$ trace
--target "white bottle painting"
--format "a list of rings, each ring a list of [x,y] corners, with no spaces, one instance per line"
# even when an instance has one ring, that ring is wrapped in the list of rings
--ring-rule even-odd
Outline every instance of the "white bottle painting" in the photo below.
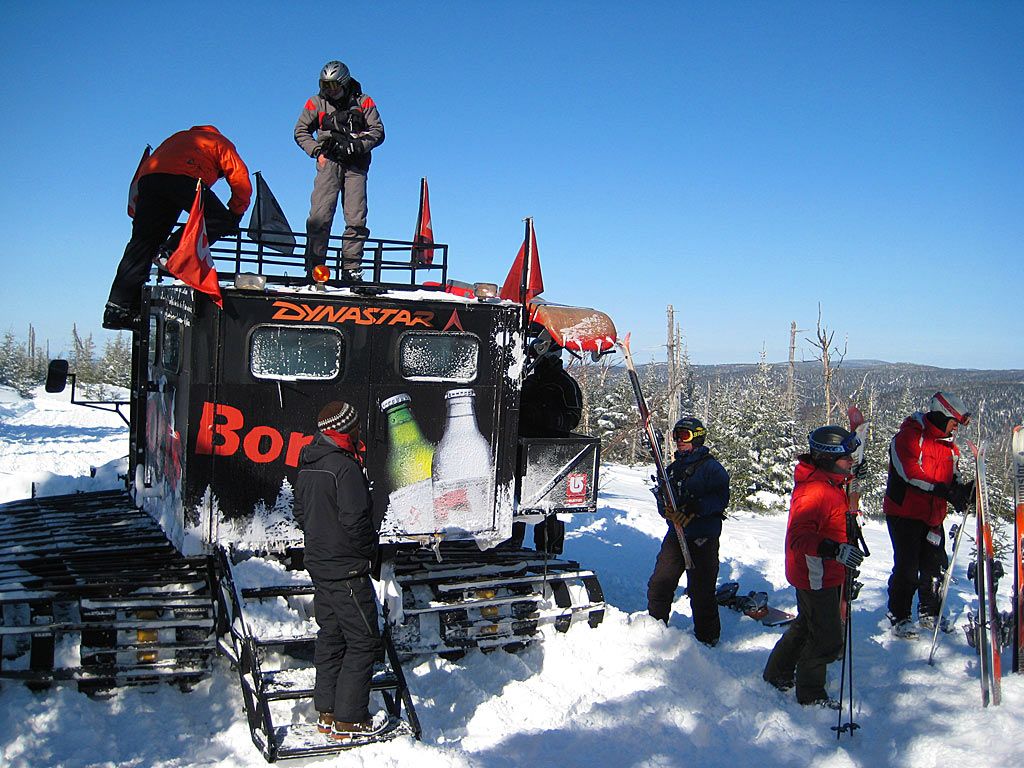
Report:
[[[471,529],[483,524],[489,524],[492,513],[492,489],[493,465],[490,444],[478,428],[475,409],[475,392],[471,389],[454,389],[446,393],[445,398],[447,415],[444,434],[433,455],[432,474],[435,519],[439,525]]]

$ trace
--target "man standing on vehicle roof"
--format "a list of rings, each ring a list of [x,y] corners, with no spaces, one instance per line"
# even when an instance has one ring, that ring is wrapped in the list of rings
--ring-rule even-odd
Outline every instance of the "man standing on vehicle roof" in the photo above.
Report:
[[[241,218],[250,203],[252,191],[248,170],[233,144],[213,126],[205,125],[178,132],[164,141],[141,165],[138,174],[138,191],[131,237],[118,267],[104,312],[103,327],[110,330],[131,330],[137,328],[141,309],[141,289],[148,277],[153,260],[161,250],[169,254],[175,250],[181,238],[181,228],[168,238],[182,211],[189,210],[195,200],[197,179],[202,181],[205,225],[209,244],[228,234],[238,231]],[[222,177],[227,179],[232,194],[227,207],[208,189]]]
[[[810,452],[798,457],[785,541],[785,566],[787,581],[796,588],[798,615],[775,645],[763,672],[764,680],[784,692],[795,685],[798,703],[839,709],[839,702],[828,697],[825,686],[827,665],[842,657],[844,639],[840,592],[846,577],[846,568],[855,569],[863,561],[863,553],[854,545],[847,542],[848,485],[852,477],[853,453],[861,443],[856,435],[838,426],[823,426],[808,435]]]
[[[956,466],[960,453],[954,441],[958,427],[969,423],[971,415],[959,396],[939,391],[932,396],[928,413],[916,412],[904,421],[890,444],[888,479],[883,505],[894,555],[894,563],[888,586],[888,615],[895,636],[911,640],[919,635],[911,619],[914,592],[918,594],[919,627],[933,632],[939,609],[938,585],[949,562],[945,551],[943,525],[949,503],[959,510],[964,509],[974,494],[974,481],[963,482],[959,477]]]
[[[377,733],[370,717],[368,707],[373,665],[381,649],[377,607],[370,579],[373,563],[377,555],[381,517],[374,515],[369,486],[362,464],[363,446],[359,439],[358,413],[349,403],[334,401],[327,404],[318,414],[316,437],[301,451],[294,495],[294,516],[304,534],[304,565],[314,584],[314,614],[319,627],[314,654],[316,673],[313,702],[319,714],[318,730],[341,742]]]
[[[700,419],[687,417],[678,421],[672,431],[676,446],[675,460],[666,468],[679,509],[669,519],[670,526],[663,540],[648,586],[648,614],[668,624],[675,590],[685,569],[685,564],[673,522],[681,522],[695,567],[687,573],[687,593],[690,599],[696,639],[708,646],[716,645],[720,636],[719,608],[716,597],[716,585],[719,569],[719,543],[724,515],[730,496],[728,473],[705,445],[706,430]],[[666,517],[666,508],[660,487],[653,489],[660,513]]]
[[[346,224],[342,248],[344,280],[358,283],[362,278],[361,264],[364,240],[370,235],[367,226],[367,177],[371,161],[371,151],[385,140],[384,128],[373,99],[362,92],[360,83],[351,77],[348,67],[340,61],[330,61],[320,70],[320,91],[306,102],[297,120],[294,131],[295,142],[316,162],[316,173],[307,223],[306,270],[311,279],[313,267],[325,264],[330,233],[340,192]]]

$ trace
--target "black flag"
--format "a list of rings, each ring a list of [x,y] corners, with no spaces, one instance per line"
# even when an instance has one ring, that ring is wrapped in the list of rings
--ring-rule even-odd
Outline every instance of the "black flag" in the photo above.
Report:
[[[266,247],[284,254],[292,255],[296,244],[294,235],[282,209],[260,172],[256,172],[256,200],[252,210],[248,226],[248,235],[249,239]]]

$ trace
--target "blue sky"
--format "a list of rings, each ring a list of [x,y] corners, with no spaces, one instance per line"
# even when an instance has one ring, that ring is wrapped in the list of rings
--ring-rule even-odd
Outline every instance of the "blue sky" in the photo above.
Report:
[[[370,174],[370,226],[374,236],[406,240],[412,235],[420,176],[429,178],[435,238],[450,244],[451,277],[502,282],[522,238],[522,217],[534,216],[548,300],[603,308],[633,340],[638,361],[664,357],[665,306],[673,303],[695,363],[756,362],[763,344],[771,361],[786,359],[790,321],[813,329],[820,301],[826,323],[849,341],[849,357],[981,368],[1024,368],[1019,339],[1024,237],[1024,84],[1024,4],[1011,2],[733,3],[478,2],[285,4],[281,3],[32,3],[7,1],[0,24],[3,123],[0,127],[0,261],[4,265],[0,328],[24,336],[30,321],[54,349],[65,346],[72,322],[102,341],[99,321],[111,278],[131,229],[124,212],[126,190],[142,148],[192,124],[213,123],[235,142],[251,171],[263,171],[294,227],[303,227],[314,167],[291,139],[294,122],[326,59],[341,58],[378,104],[388,134]]]

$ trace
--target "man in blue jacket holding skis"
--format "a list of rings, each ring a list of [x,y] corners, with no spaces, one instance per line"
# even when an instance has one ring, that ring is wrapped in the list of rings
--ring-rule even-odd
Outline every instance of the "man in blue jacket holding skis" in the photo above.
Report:
[[[725,511],[730,497],[728,473],[705,444],[706,430],[701,421],[693,416],[678,420],[673,430],[676,449],[675,460],[666,468],[679,509],[667,515],[661,488],[655,490],[659,511],[670,523],[659,552],[653,573],[648,582],[648,614],[668,624],[675,590],[686,567],[673,522],[680,522],[695,566],[687,574],[687,593],[690,599],[696,639],[711,647],[717,644],[721,629],[716,596],[716,586],[719,569],[719,543]]]

